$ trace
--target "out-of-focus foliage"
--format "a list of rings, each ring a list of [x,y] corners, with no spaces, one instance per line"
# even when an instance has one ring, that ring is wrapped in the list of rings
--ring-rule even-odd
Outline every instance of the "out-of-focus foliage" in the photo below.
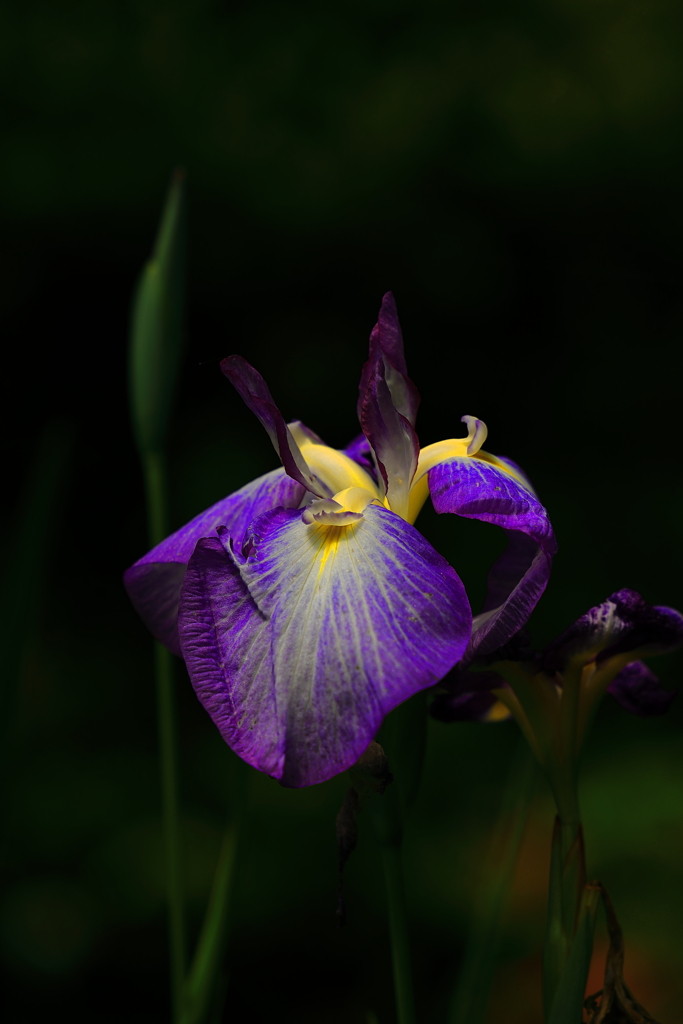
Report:
[[[681,11],[663,0],[646,4],[568,0],[528,0],[512,8],[500,0],[479,4],[428,0],[418,5],[402,0],[368,0],[322,5],[312,2],[170,2],[15,3],[6,4],[2,28],[5,87],[11,99],[8,140],[12,149],[0,175],[4,207],[29,213],[146,201],[157,192],[159,160],[191,154],[194,181],[243,203],[255,214],[288,226],[358,218],[380,194],[384,216],[414,173],[437,159],[446,159],[451,171],[481,187],[494,182],[547,188],[593,180],[622,176],[625,163],[651,180],[672,179],[681,141],[680,103],[683,96],[683,70],[680,60]]]
[[[412,376],[426,397],[419,433],[424,443],[458,432],[463,412],[488,422],[490,450],[516,458],[531,475],[553,518],[561,545],[549,592],[532,623],[539,644],[620,586],[635,586],[651,601],[683,606],[680,380],[677,368],[681,331],[683,13],[674,3],[555,0],[522,3],[292,2],[8,2],[1,10],[0,312],[4,339],[2,456],[10,499],[2,507],[3,565],[21,532],[23,490],[44,425],[56,414],[73,424],[76,441],[61,514],[52,513],[49,546],[27,565],[34,601],[3,780],[0,933],[8,1022],[167,1020],[161,843],[150,644],[124,596],[119,575],[145,548],[142,488],[126,410],[126,340],[131,292],[150,245],[170,168],[185,165],[189,184],[188,348],[170,448],[174,526],[275,463],[270,445],[218,372],[218,359],[238,350],[264,373],[284,411],[340,446],[355,433],[355,388],[382,291],[396,291]],[[247,845],[238,873],[229,998],[234,1020],[364,1024],[367,1009],[391,1022],[391,989],[380,872],[367,823],[345,877],[349,928],[334,932],[336,885],[334,818],[347,780],[293,793],[254,773]],[[588,746],[583,790],[589,870],[607,884],[625,928],[627,982],[659,1020],[683,1016],[679,908],[683,897],[682,709],[675,704],[666,720],[636,721],[606,702]],[[421,1020],[442,1020],[514,739],[514,727],[432,726],[425,782],[409,827],[408,854]],[[543,794],[535,803],[508,915],[489,1024],[531,1024],[540,1020],[540,945],[552,809]],[[198,927],[231,797],[232,759],[186,685],[181,692],[183,798],[192,927]],[[485,568],[501,543],[494,531],[426,511],[417,523],[462,574],[476,607],[483,597]],[[656,668],[671,686],[681,681],[675,655]]]

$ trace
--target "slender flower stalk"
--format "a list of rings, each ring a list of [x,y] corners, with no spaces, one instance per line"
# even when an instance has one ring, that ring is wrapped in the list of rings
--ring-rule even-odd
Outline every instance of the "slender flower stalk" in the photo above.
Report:
[[[178,789],[177,727],[176,723],[173,655],[162,645],[155,641],[155,663],[158,717],[159,749],[162,795],[162,812],[165,855],[166,859],[169,942],[174,1019],[178,1020],[181,1011],[186,965],[185,917]]]
[[[378,741],[388,758],[388,766],[391,772],[391,783],[384,792],[373,797],[371,807],[375,836],[381,855],[385,882],[396,1010],[398,1024],[415,1024],[416,1018],[409,932],[409,926],[403,865],[403,843],[406,815],[417,794],[421,779],[426,743],[426,727],[427,723],[425,694],[419,693],[387,715],[378,735]]]
[[[173,654],[162,644],[155,640],[154,646],[160,773],[162,796],[162,816],[167,878],[167,892],[172,995],[175,1020],[181,1016],[183,1002],[183,989],[186,970],[186,950],[185,917],[178,788],[178,754],[175,685],[175,670]],[[158,544],[168,532],[167,485],[165,457],[158,450],[145,453],[143,464],[150,542]]]
[[[389,786],[384,795],[375,797],[372,804],[373,825],[382,860],[386,892],[397,1020],[399,1024],[416,1024],[408,919],[402,858],[403,824],[399,796],[395,786]]]
[[[243,841],[248,778],[247,765],[237,760],[235,785],[232,794],[232,812],[225,830],[208,905],[192,963],[188,973],[184,991],[181,1024],[200,1024],[205,1020],[213,998],[220,963],[226,944],[236,862],[240,846]]]
[[[130,345],[130,375],[131,415],[144,475],[150,545],[156,546],[168,532],[167,487],[165,464],[165,444],[167,424],[174,392],[181,350],[183,281],[183,218],[184,196],[183,174],[177,172],[171,183],[152,256],[143,269],[133,303]],[[180,1021],[182,1007],[186,951],[177,776],[177,750],[173,656],[158,640],[155,644],[155,658],[163,828],[166,864],[171,990],[174,1021]]]

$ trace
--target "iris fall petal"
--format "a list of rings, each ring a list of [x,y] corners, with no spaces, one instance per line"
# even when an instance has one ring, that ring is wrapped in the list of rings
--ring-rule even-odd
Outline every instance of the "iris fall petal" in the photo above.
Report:
[[[255,517],[274,507],[298,508],[306,493],[305,488],[286,474],[284,469],[279,468],[260,477],[215,504],[168,537],[127,570],[124,576],[124,584],[134,607],[152,634],[180,657],[181,652],[179,644],[177,623],[179,598],[187,564],[199,539],[213,535],[220,525],[227,527],[236,544],[241,545],[246,529]]]
[[[229,743],[249,762],[294,787],[320,782],[352,765],[371,741],[385,715],[411,695],[438,681],[462,655],[469,638],[471,619],[466,593],[454,570],[413,527],[383,507],[370,504],[360,521],[348,527],[305,526],[298,511],[277,509],[256,519],[246,540],[247,557],[225,553],[238,567],[245,590],[251,601],[249,617],[234,600],[233,582],[222,592],[199,570],[207,542],[200,545],[190,565],[179,612],[182,651],[197,692]],[[258,646],[258,656],[231,655],[238,644]],[[264,668],[265,634],[269,634],[271,670]],[[242,729],[260,737],[264,755],[251,739],[241,737]],[[248,702],[254,714],[243,717],[240,710]],[[229,716],[229,728],[219,717]]]
[[[454,458],[441,463],[429,471],[429,489],[437,513],[454,513],[461,516],[490,522],[503,528],[510,534],[508,548],[491,570],[488,577],[489,593],[482,613],[474,618],[472,637],[465,656],[466,663],[500,648],[524,625],[547,585],[556,543],[547,513],[528,486],[503,469],[476,458]]]

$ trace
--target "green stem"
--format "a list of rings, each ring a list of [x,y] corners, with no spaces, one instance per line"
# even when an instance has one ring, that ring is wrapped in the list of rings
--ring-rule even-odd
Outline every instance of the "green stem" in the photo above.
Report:
[[[155,643],[155,661],[163,826],[166,867],[172,1006],[174,1022],[180,1020],[185,972],[185,932],[177,774],[177,748],[173,656],[162,644]],[[152,548],[167,535],[166,475],[163,457],[159,452],[146,452],[143,459],[147,504],[149,538]]]
[[[409,944],[407,913],[402,866],[401,848],[397,846],[382,846],[381,851],[385,878],[388,906],[394,985],[398,1024],[416,1024]]]
[[[397,1020],[398,1024],[416,1024],[406,902],[402,863],[402,819],[399,794],[394,783],[389,786],[385,793],[374,798],[372,804],[373,821],[377,840],[381,852],[386,887]]]
[[[148,451],[143,454],[143,468],[146,496],[149,540],[152,546],[157,546],[168,534],[167,524],[168,517],[167,510],[167,486],[165,460],[162,454],[157,451]]]
[[[160,766],[161,778],[163,827],[166,867],[173,1019],[179,1020],[185,971],[185,934],[177,782],[177,747],[173,682],[173,655],[162,645],[156,642],[155,649]]]
[[[198,1024],[206,1018],[216,986],[216,977],[226,943],[237,853],[244,826],[248,769],[244,762],[238,761],[236,765],[237,777],[234,795],[234,808],[232,819],[226,828],[216,869],[211,893],[199,939],[184,991],[184,1004],[182,1024]]]
[[[558,815],[555,821],[552,846],[548,902],[548,910],[543,959],[543,995],[545,1019],[549,1020],[559,985],[568,965],[577,928],[586,881],[585,855],[582,828],[579,821],[562,821]]]

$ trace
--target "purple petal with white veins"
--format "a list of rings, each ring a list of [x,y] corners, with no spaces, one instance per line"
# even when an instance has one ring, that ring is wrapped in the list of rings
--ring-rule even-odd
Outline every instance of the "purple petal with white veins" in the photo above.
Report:
[[[254,604],[250,618],[236,623],[231,588],[224,592],[207,579],[200,605],[205,611],[192,617],[192,634],[186,621],[186,583],[180,613],[182,648],[191,676],[197,663],[202,673],[197,692],[226,693],[220,728],[225,736],[231,730],[260,736],[268,755],[264,763],[251,762],[290,787],[318,783],[350,767],[366,748],[387,713],[411,695],[437,682],[463,654],[469,638],[471,618],[465,590],[453,569],[412,526],[381,506],[369,505],[360,521],[349,527],[305,526],[298,511],[275,510],[254,521],[245,545],[246,557],[235,557]],[[262,634],[258,632],[258,657],[254,660],[242,650],[234,657],[224,654],[241,629],[249,639],[256,628],[256,608],[268,623],[275,685],[262,666]],[[242,720],[239,713],[248,697],[250,707],[263,709]],[[273,750],[283,753],[281,767],[274,767]],[[218,716],[215,700],[210,713]]]
[[[513,470],[522,481],[527,488],[536,497],[536,493],[534,487],[523,469],[518,464],[508,457],[502,456],[496,456],[497,459]]]
[[[183,654],[195,692],[230,747],[247,762],[262,771],[278,777],[282,774],[284,759],[284,707],[278,705],[273,674],[270,622],[258,610],[229,551],[218,538],[207,538],[199,541],[188,566],[180,604],[179,630]]]
[[[662,687],[657,676],[642,661],[634,661],[625,666],[606,689],[627,712],[643,717],[666,714],[678,690],[667,690]]]
[[[178,602],[187,564],[199,539],[215,534],[217,527],[222,525],[227,527],[236,545],[240,546],[248,526],[254,518],[275,507],[298,508],[307,492],[304,487],[289,477],[281,467],[253,481],[210,507],[163,541],[127,570],[124,576],[124,584],[135,609],[154,636],[180,657],[180,649],[177,632]]]
[[[439,513],[450,512],[464,517],[490,522],[508,531],[510,539],[507,550],[495,564],[488,576],[489,593],[482,613],[474,618],[472,637],[464,659],[468,663],[501,647],[522,628],[545,589],[548,581],[556,543],[547,512],[530,490],[505,471],[476,458],[450,458],[429,471],[429,487],[435,510]]]
[[[583,655],[587,661],[597,658],[598,663],[618,654],[635,652],[639,655],[650,655],[672,651],[683,644],[683,617],[674,609],[649,604],[635,590],[623,589],[614,593],[603,603],[590,609],[545,649],[542,663],[551,671],[562,669],[569,658],[575,655]]]
[[[258,418],[266,430],[277,452],[288,475],[319,497],[329,497],[329,491],[310,470],[281,413],[275,403],[265,381],[258,371],[239,355],[233,355],[222,360],[220,366],[221,370],[234,386],[247,406]]]

